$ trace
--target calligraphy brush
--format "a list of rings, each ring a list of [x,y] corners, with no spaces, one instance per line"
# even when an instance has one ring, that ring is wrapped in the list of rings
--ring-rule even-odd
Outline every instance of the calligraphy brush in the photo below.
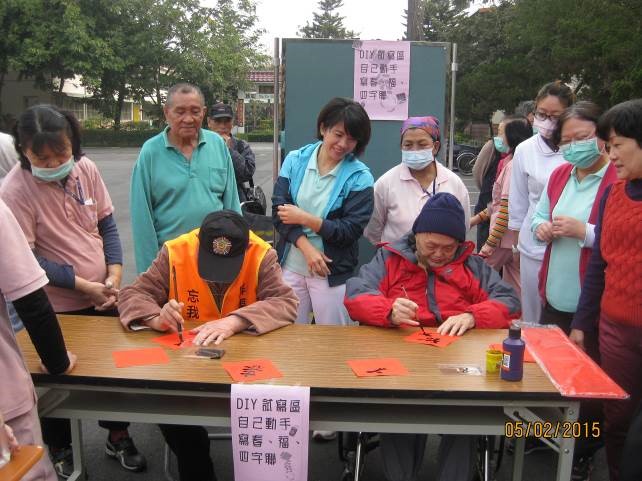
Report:
[[[410,299],[404,285],[401,285],[401,287],[404,293],[404,295],[409,301]],[[425,335],[427,334],[424,328],[421,324],[421,322],[417,317],[417,322],[419,322],[419,326],[423,334]]]
[[[176,270],[174,265],[172,265],[172,270],[174,289],[174,297],[177,303],[179,302],[178,292],[177,279]],[[181,323],[179,323],[178,326],[178,334],[180,343],[179,345],[183,343],[184,342],[183,335],[183,327]]]

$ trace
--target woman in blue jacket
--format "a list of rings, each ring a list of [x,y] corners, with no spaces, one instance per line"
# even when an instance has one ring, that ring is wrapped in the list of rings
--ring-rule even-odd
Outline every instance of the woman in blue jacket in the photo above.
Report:
[[[321,111],[317,120],[318,141],[291,152],[286,156],[274,188],[272,200],[273,221],[280,237],[277,247],[285,281],[294,289],[300,301],[296,323],[310,323],[310,312],[314,313],[315,323],[325,325],[345,325],[350,321],[343,304],[346,280],[352,276],[358,261],[358,241],[373,211],[373,178],[368,167],[357,158],[365,149],[369,141],[371,130],[369,117],[361,105],[349,99],[333,98]]]

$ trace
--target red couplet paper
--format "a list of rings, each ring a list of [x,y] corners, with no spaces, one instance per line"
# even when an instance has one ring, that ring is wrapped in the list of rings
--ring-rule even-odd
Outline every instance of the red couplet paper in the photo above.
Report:
[[[559,327],[552,328],[522,328],[522,336],[538,364],[563,396],[573,397],[625,399],[630,396],[618,385],[583,351],[576,346],[564,333]]]
[[[156,348],[151,348],[112,352],[112,354],[116,367],[121,368],[128,367],[170,363],[169,362],[170,360],[166,352],[161,347],[154,347]]]
[[[524,362],[532,363],[536,363],[535,359],[528,348],[528,346],[525,350],[524,357]],[[489,349],[501,351],[503,351],[502,344],[497,343],[499,344],[493,344],[489,345]]]
[[[459,339],[459,336],[443,335],[432,329],[423,329],[426,331],[419,330],[404,338],[405,341],[409,342],[438,347],[445,347]]]
[[[404,365],[396,358],[381,358],[379,359],[357,359],[347,360],[348,365],[349,365],[357,377],[385,376],[399,376],[408,375],[408,371]]]
[[[192,333],[189,331],[183,331],[183,342],[181,345],[179,337],[177,332],[176,332],[158,337],[152,339],[152,341],[161,345],[168,348],[175,350],[182,348],[189,347],[193,347],[192,340],[196,337],[197,333]]]
[[[238,362],[228,362],[222,363],[223,367],[234,381],[241,382],[247,382],[268,379],[278,378],[283,377],[281,373],[269,359],[257,359],[253,360],[250,360]]]

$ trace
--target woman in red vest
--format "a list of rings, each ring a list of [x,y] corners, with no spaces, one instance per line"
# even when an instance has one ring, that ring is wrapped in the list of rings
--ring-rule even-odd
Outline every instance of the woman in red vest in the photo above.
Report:
[[[581,101],[567,108],[560,117],[551,140],[559,147],[566,162],[552,172],[533,217],[531,226],[538,241],[547,244],[539,277],[539,289],[543,305],[540,323],[545,324],[555,324],[569,334],[571,322],[576,309],[581,290],[581,285],[591,253],[594,241],[594,233],[600,199],[607,187],[617,180],[615,167],[609,161],[604,141],[597,137],[597,123],[602,110],[591,102]],[[593,455],[602,445],[601,439],[583,437],[578,439],[574,455],[573,472],[577,479],[588,479],[592,466]],[[581,404],[580,421],[589,423],[600,422],[602,418],[600,402],[584,400]],[[598,361],[597,332],[587,334],[587,352]]]
[[[608,144],[609,158],[615,167],[619,181],[607,188],[599,204],[593,249],[584,280],[578,306],[571,325],[571,339],[584,348],[586,336],[597,329],[599,318],[599,347],[602,367],[606,373],[631,395],[627,400],[610,400],[604,403],[605,424],[604,428],[610,476],[610,481],[619,481],[619,468],[625,437],[635,409],[642,399],[642,279],[642,98],[617,104],[599,119],[598,136]]]

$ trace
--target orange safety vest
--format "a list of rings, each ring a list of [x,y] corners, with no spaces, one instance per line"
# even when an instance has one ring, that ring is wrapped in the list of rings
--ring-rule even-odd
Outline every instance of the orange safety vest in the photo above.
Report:
[[[221,312],[218,308],[207,282],[199,276],[198,266],[199,228],[165,243],[169,254],[169,297],[174,298],[175,289],[172,271],[172,265],[176,270],[176,283],[178,287],[178,301],[185,303],[181,314],[185,320],[204,322],[219,319],[240,308],[251,304],[257,301],[257,295],[259,268],[264,257],[271,246],[260,238],[250,231],[249,236],[249,242],[241,269],[239,274],[225,292]]]

